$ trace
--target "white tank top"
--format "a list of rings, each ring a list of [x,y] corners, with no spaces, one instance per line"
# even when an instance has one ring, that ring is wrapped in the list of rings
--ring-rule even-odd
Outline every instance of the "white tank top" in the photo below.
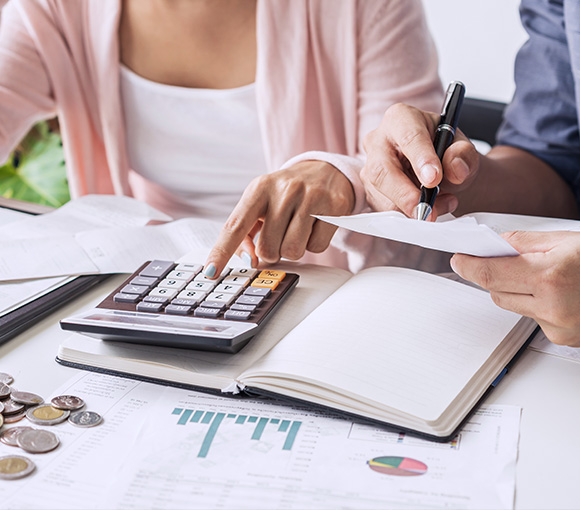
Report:
[[[200,89],[172,86],[149,81],[121,65],[121,93],[124,115],[129,162],[133,170],[148,180],[161,186],[191,205],[196,214],[216,220],[226,220],[251,180],[267,171],[258,119],[254,84],[232,89]]]

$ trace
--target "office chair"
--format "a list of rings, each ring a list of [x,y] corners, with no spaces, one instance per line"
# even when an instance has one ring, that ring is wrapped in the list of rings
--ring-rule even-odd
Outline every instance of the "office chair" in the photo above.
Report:
[[[463,103],[459,125],[459,128],[471,139],[484,141],[491,146],[495,144],[497,131],[503,119],[503,112],[507,104],[500,102],[478,99],[466,97]]]

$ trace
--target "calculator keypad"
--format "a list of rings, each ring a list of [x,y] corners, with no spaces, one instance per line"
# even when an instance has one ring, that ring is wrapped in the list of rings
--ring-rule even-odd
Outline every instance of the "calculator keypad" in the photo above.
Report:
[[[202,264],[176,264],[172,262],[155,260],[146,264],[134,274],[115,292],[99,306],[140,312],[241,321],[251,321],[263,318],[280,299],[283,294],[292,287],[298,277],[278,270],[267,270],[261,271],[251,268],[226,268],[217,279],[211,280],[202,273]]]

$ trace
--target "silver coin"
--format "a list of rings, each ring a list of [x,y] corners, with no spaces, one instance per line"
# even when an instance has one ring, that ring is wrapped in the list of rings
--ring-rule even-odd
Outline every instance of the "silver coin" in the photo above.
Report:
[[[79,411],[71,414],[68,420],[71,424],[81,427],[90,427],[95,426],[101,423],[103,419],[101,415],[95,412],[91,411]]]
[[[44,399],[40,396],[33,393],[15,390],[13,389],[11,393],[11,399],[15,402],[26,405],[38,405],[44,403]]]
[[[54,450],[60,443],[59,438],[52,432],[45,430],[29,429],[31,430],[24,430],[16,436],[17,445],[24,450],[30,453],[45,453]]]
[[[8,424],[15,423],[23,419],[26,415],[26,409],[23,408],[20,412],[14,413],[15,414],[4,415],[4,423]]]
[[[14,378],[9,374],[0,372],[0,383],[8,385],[12,384],[14,382]]]
[[[0,414],[4,412],[4,405],[0,400]]]
[[[19,413],[25,409],[25,406],[22,404],[14,402],[12,399],[8,399],[3,402],[4,409],[3,411],[3,415],[5,416],[14,414]]]
[[[26,412],[27,419],[36,424],[43,425],[54,425],[64,422],[69,416],[71,411],[57,409],[47,404],[30,408]]]
[[[79,397],[74,396],[70,395],[63,395],[55,397],[51,400],[52,406],[58,409],[73,411],[79,410],[85,406],[85,402]]]
[[[0,457],[0,479],[8,480],[22,478],[33,472],[35,468],[35,464],[26,457],[14,455]]]
[[[31,430],[31,427],[26,427],[18,426],[7,429],[3,430],[0,434],[0,442],[10,446],[18,446],[16,439],[19,434],[24,430]]]
[[[11,393],[12,390],[10,386],[6,384],[2,383],[0,383],[0,399],[5,399],[9,397]]]

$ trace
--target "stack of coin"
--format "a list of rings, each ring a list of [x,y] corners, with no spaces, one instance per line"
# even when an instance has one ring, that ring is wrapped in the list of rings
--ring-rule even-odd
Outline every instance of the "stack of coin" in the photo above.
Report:
[[[79,397],[71,395],[62,395],[53,398],[49,404],[45,404],[43,398],[37,394],[16,390],[10,386],[14,381],[13,377],[8,374],[0,372],[0,428],[5,424],[10,424],[21,420],[25,417],[31,422],[37,425],[56,425],[68,420],[71,424],[80,427],[91,427],[102,423],[102,416],[95,412],[84,410],[85,402]],[[20,448],[29,453],[37,454],[51,451],[58,447],[60,440],[56,434],[47,430],[36,429],[26,426],[15,426],[10,428],[1,428],[0,433],[0,441],[6,445]],[[21,478],[28,475],[34,471],[35,465],[30,459],[18,455],[0,456],[0,479],[8,480]]]

